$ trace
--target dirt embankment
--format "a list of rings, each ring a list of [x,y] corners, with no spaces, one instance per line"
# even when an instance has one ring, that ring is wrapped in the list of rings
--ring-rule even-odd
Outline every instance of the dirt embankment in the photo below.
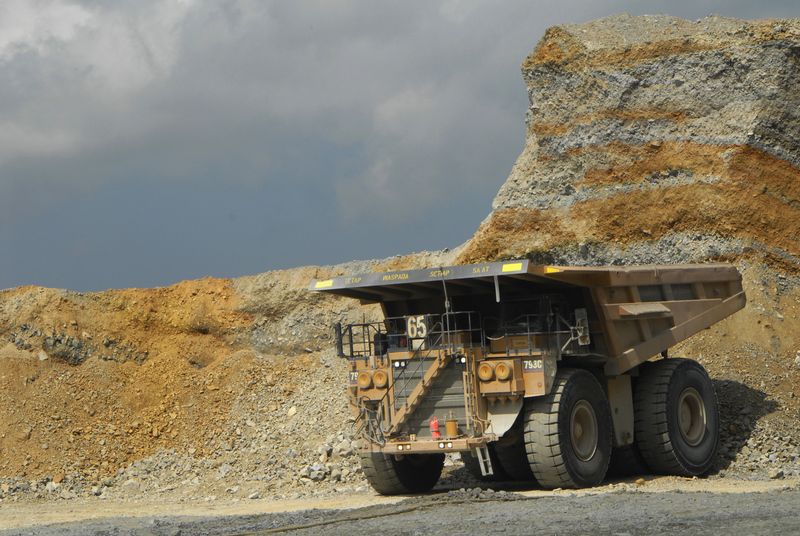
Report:
[[[24,288],[2,293],[4,329],[0,378],[0,425],[5,432],[0,438],[0,472],[6,475],[20,474],[32,477],[77,471],[91,478],[115,473],[120,467],[160,449],[177,445],[203,450],[208,430],[229,412],[232,393],[246,382],[253,369],[253,352],[233,350],[230,343],[250,324],[250,315],[238,309],[238,300],[230,281],[207,279],[160,289],[114,291],[96,294],[81,294],[49,289]]]
[[[320,446],[326,446],[325,463],[321,477],[337,476],[328,485],[363,484],[352,451],[344,378],[344,364],[331,356],[332,325],[336,320],[355,320],[378,313],[350,300],[325,298],[307,291],[309,280],[356,271],[384,270],[439,262],[439,256],[424,254],[324,268],[304,268],[272,272],[234,280],[208,279],[183,282],[167,288],[115,290],[90,294],[31,287],[0,291],[0,497],[17,493],[54,493],[67,497],[89,493],[170,491],[178,487],[195,498],[236,488],[236,493],[287,492],[309,479],[307,468],[320,463]]]

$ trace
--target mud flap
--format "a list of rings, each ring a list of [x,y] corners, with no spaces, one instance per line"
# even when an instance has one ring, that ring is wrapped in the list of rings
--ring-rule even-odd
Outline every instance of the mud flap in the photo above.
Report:
[[[502,436],[513,426],[523,406],[523,398],[519,397],[514,400],[498,401],[492,401],[487,404],[487,414],[489,422],[487,432],[496,435],[498,438]]]

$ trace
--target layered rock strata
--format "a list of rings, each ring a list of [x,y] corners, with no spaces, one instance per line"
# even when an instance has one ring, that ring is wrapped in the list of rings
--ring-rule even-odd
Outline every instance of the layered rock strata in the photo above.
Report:
[[[731,258],[753,253],[795,272],[800,254],[800,90],[800,20],[750,22],[712,17],[693,22],[665,16],[640,17],[618,16],[580,25],[552,27],[521,67],[529,97],[526,146],[493,203],[493,210],[460,257],[461,262],[521,255],[577,263],[696,261],[711,258]]]

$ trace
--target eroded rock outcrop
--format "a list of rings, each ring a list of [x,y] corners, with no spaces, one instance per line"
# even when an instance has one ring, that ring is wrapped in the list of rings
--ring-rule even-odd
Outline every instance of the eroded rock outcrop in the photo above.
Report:
[[[552,27],[521,66],[530,100],[526,146],[493,203],[493,211],[461,255],[461,262],[522,255],[567,263],[674,262],[756,255],[793,272],[800,264],[800,85],[800,20],[750,22],[712,17],[693,22],[665,16],[618,16],[580,25]]]
[[[715,379],[723,417],[720,467],[746,472],[771,467],[778,474],[784,464],[798,464],[800,437],[795,431],[800,409],[796,395],[800,372],[794,361],[800,352],[800,129],[800,19],[752,22],[712,17],[693,22],[665,16],[632,17],[623,15],[584,24],[550,28],[521,68],[530,99],[525,147],[494,201],[493,210],[458,256],[461,263],[523,256],[545,264],[663,264],[725,260],[739,265],[749,300],[746,309],[685,342],[673,351],[701,361]]]

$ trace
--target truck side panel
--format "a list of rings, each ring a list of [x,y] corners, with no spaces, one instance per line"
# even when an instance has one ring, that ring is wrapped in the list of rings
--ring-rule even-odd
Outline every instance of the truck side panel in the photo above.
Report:
[[[729,271],[729,279],[722,279],[720,273],[698,269],[693,271],[694,279],[684,277],[678,282],[666,283],[657,276],[646,279],[638,279],[637,284],[609,287],[596,287],[592,289],[592,298],[603,324],[610,356],[604,371],[611,376],[621,374],[730,315],[746,306],[739,273]]]

